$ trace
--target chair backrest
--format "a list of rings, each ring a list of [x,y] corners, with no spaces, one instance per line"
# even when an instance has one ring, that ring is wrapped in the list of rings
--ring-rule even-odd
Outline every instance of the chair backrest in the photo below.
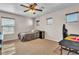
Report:
[[[68,31],[65,26],[65,24],[63,24],[63,39],[68,36]]]

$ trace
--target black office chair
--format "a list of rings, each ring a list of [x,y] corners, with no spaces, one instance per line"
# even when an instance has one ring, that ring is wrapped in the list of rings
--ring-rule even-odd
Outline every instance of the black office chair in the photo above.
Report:
[[[64,23],[62,27],[62,32],[63,38],[59,43],[60,46],[61,44],[61,55],[62,53],[62,48],[63,50],[62,43],[62,42],[64,39],[65,38],[68,36],[68,29],[67,31],[66,27]]]

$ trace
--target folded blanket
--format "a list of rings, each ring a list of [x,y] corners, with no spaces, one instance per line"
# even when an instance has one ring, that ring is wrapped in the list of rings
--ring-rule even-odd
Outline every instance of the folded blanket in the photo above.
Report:
[[[65,40],[69,40],[79,42],[79,36],[69,36],[65,38]]]

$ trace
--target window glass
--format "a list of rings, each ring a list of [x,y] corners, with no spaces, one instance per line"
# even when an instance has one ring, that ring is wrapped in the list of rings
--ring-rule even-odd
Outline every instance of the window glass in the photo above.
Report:
[[[15,21],[14,19],[8,18],[2,18],[2,24],[3,30],[3,34],[13,34],[14,33]]]
[[[74,22],[78,21],[78,13],[74,13],[70,14],[66,16],[67,20],[67,22]]]
[[[51,25],[53,22],[53,18],[51,17],[49,18],[47,18],[47,25]]]

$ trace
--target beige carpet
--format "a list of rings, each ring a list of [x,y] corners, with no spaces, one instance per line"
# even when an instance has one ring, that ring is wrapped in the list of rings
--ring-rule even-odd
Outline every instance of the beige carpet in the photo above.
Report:
[[[43,39],[37,39],[35,40],[24,42],[19,41],[19,40],[15,42],[16,52],[15,56],[16,55],[53,55],[60,54],[60,50],[59,52],[57,51],[56,53],[56,51],[59,46],[57,42],[49,40]]]
[[[9,47],[11,48],[6,50],[8,51],[6,52],[4,53],[7,55],[9,54],[7,53],[8,52],[12,52],[10,54],[19,55],[60,55],[60,47],[58,43],[57,42],[45,39],[37,39],[35,40],[24,42],[19,41],[21,40],[12,40],[5,42],[3,42],[3,47],[5,48]],[[67,52],[69,51],[63,50],[63,55],[67,55]],[[77,54],[71,53],[69,54],[71,55],[75,55]],[[13,47],[16,49],[11,49]],[[15,54],[13,53],[15,50]],[[12,51],[10,51],[10,50],[11,50]],[[3,52],[4,52],[4,51],[3,50]],[[4,54],[3,53],[3,55],[4,55]]]
[[[19,55],[60,55],[60,47],[58,43],[57,42],[45,39],[37,39],[35,40],[24,42],[19,41],[21,40],[17,40],[11,41],[13,40],[6,42],[3,43],[3,47],[6,48],[8,46],[10,46],[10,48],[13,46],[15,49],[9,49],[6,51],[10,52],[12,52],[9,54]],[[67,55],[67,52],[69,51],[63,50],[63,55]],[[76,55],[78,54],[72,53],[69,54],[72,55]],[[6,55],[8,55],[8,53],[5,52]],[[11,45],[12,43],[13,45]],[[15,54],[14,53],[15,50]],[[10,50],[11,50],[12,51],[10,51]],[[13,52],[13,50],[14,50],[14,51]],[[4,52],[4,51],[3,50],[3,52]],[[4,55],[4,54],[3,53],[3,55]],[[8,50],[9,50],[9,51],[8,51]]]

